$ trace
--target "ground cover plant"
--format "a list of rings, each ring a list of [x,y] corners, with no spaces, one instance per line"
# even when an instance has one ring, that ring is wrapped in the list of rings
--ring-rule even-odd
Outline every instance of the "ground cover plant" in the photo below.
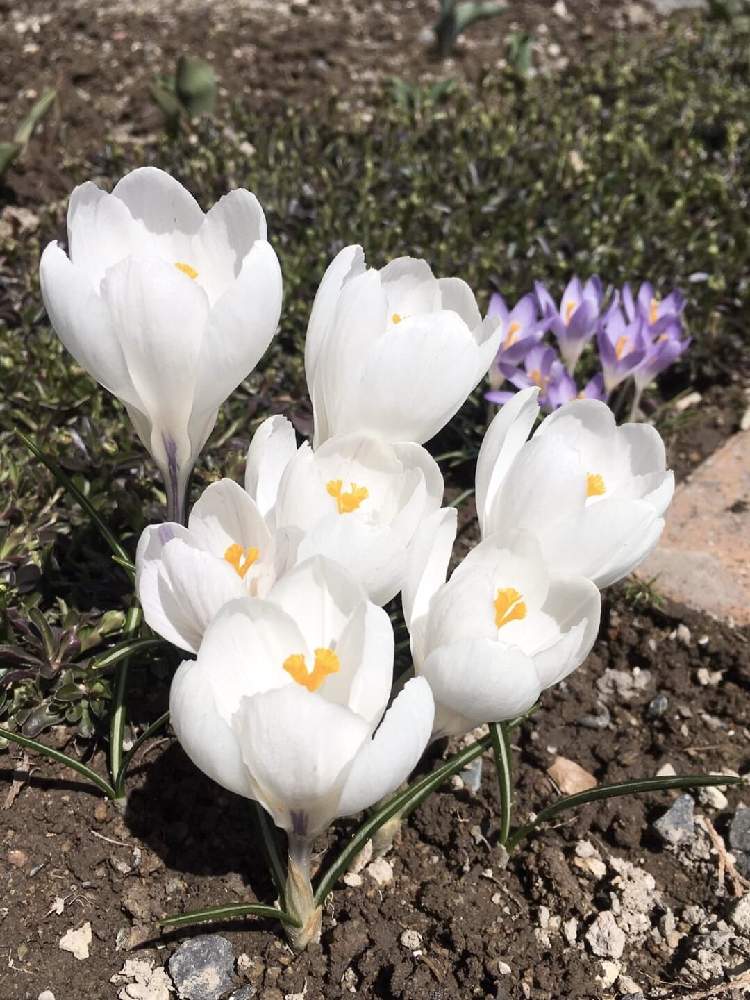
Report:
[[[414,253],[428,253],[439,274],[470,271],[477,287],[499,284],[498,257],[511,277],[502,282],[504,292],[522,273],[557,277],[600,253],[611,267],[615,248],[589,251],[574,225],[582,219],[581,201],[591,207],[592,192],[607,165],[600,148],[575,149],[592,164],[587,181],[572,171],[561,205],[551,207],[575,231],[578,251],[565,255],[561,237],[558,252],[536,252],[540,228],[549,235],[556,228],[541,185],[526,203],[529,216],[523,226],[515,208],[504,218],[497,198],[497,166],[505,164],[508,186],[515,175],[507,160],[523,173],[524,154],[529,171],[539,165],[523,150],[538,148],[544,127],[535,102],[541,94],[501,87],[482,96],[456,95],[456,103],[430,108],[419,120],[385,104],[381,134],[349,136],[335,126],[302,122],[293,116],[260,143],[260,134],[250,133],[257,149],[246,173],[251,178],[256,170],[259,183],[252,185],[262,193],[264,160],[271,167],[266,181],[269,199],[263,197],[287,282],[287,315],[264,370],[242,387],[224,414],[198,475],[194,498],[202,486],[229,470],[237,479],[251,429],[273,408],[290,414],[300,431],[311,431],[311,417],[304,403],[299,348],[315,281],[309,276],[310,258],[320,263],[336,248],[335,241],[366,225],[368,254],[374,244],[379,263],[407,243]],[[35,332],[44,324],[24,267],[37,249],[30,245],[11,247],[21,285],[11,286],[9,304],[15,314],[25,305],[28,309],[24,339],[14,325],[8,345],[6,368],[14,382],[2,418],[8,417],[4,474],[18,487],[13,499],[16,530],[10,534],[6,555],[8,640],[25,654],[29,666],[34,620],[29,607],[40,605],[46,621],[62,634],[42,637],[53,675],[66,660],[59,647],[65,630],[75,629],[74,637],[112,606],[127,611],[127,566],[140,531],[148,520],[157,520],[162,499],[152,473],[132,447],[122,412],[98,394],[83,374],[70,379],[70,365],[48,334]],[[683,237],[694,230],[682,214],[686,204],[666,212],[683,242],[672,243],[641,209],[629,216],[613,178],[611,188],[597,191],[614,232],[626,232],[638,214],[644,247],[660,246],[662,270],[635,252],[620,277],[659,272],[666,283],[689,281],[696,308],[690,330],[696,341],[696,361],[689,355],[665,394],[690,385],[689,364],[699,373],[693,384],[725,388],[732,375],[743,371],[738,306],[746,292],[739,261],[743,239],[731,219],[732,194],[742,190],[742,132],[713,151],[685,124],[686,176],[705,184],[706,159],[716,167],[711,183],[728,188],[709,203],[697,193],[687,206],[702,214],[704,225],[692,243]],[[12,434],[20,420],[63,464],[84,497],[89,497],[107,525],[111,525],[127,556],[111,562],[85,515],[58,495],[49,509],[37,503],[38,461]],[[202,148],[193,156],[188,142],[168,145],[153,153],[158,160],[175,170],[209,203],[224,180],[237,181],[240,153],[209,123],[199,132]],[[435,454],[453,453],[447,461],[456,465],[453,484],[456,497],[472,487],[468,476],[487,421],[478,398],[467,406],[452,429],[446,430]],[[20,706],[36,708],[34,685],[57,696],[49,724],[62,718],[59,708],[73,693],[69,674],[58,688],[55,676],[11,678],[5,710],[12,725],[26,725]],[[645,159],[649,197],[656,188],[660,207],[675,196],[674,165],[664,169],[661,158]],[[464,162],[459,154],[444,168],[444,175],[427,176],[435,144],[460,151],[457,139],[472,135],[472,156]],[[701,270],[713,235],[724,244],[727,267],[720,275]],[[715,108],[727,80],[714,78],[716,92],[704,86],[692,93],[699,109],[706,115]],[[747,72],[708,41],[703,57],[715,71],[729,59],[729,74]],[[349,217],[341,227],[347,208],[333,203],[316,185],[345,193],[358,177]],[[623,143],[633,125],[634,111],[614,94],[610,107],[620,111],[619,131]],[[569,160],[572,119],[561,112],[560,134],[569,136],[546,181]],[[73,678],[78,694],[106,663],[82,664],[82,676]],[[20,383],[31,351],[40,360],[36,384]],[[529,242],[502,259],[504,239],[525,232]],[[97,712],[70,714],[74,724],[86,718],[81,735],[90,739]],[[159,646],[163,660],[155,668],[168,676],[176,662],[173,654]],[[628,89],[638,84],[638,73],[647,71],[636,64],[625,67]],[[310,141],[320,142],[323,153],[315,171],[309,161]],[[136,704],[149,657],[138,657]],[[516,109],[512,126],[503,129],[493,116]],[[730,429],[736,417],[722,399],[722,416]],[[106,167],[112,175],[123,165],[116,152]],[[91,692],[98,705],[109,693],[106,689]],[[672,51],[673,71],[678,76],[681,57]],[[672,247],[679,246],[683,257],[677,270]],[[658,112],[669,110],[669,87]],[[733,104],[721,109],[731,125]],[[383,218],[399,220],[396,234]],[[446,181],[428,198],[428,186]],[[450,264],[464,253],[466,264]],[[33,567],[45,566],[41,580]],[[695,329],[703,321],[714,330]],[[725,350],[716,358],[716,341]],[[656,393],[651,406],[662,404]]]

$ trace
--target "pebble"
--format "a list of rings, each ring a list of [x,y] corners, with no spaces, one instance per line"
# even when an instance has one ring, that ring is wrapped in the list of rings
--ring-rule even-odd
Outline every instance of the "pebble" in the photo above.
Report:
[[[45,990],[39,994],[38,1000],[55,1000],[54,994],[49,990]]]
[[[413,951],[419,949],[422,944],[422,937],[418,931],[411,929],[405,929],[400,937],[400,941],[403,947]]]
[[[663,716],[669,708],[669,700],[666,694],[662,693],[658,693],[651,701],[648,706],[647,711],[650,718],[657,718]]]
[[[87,921],[79,928],[73,928],[67,931],[59,941],[58,947],[62,950],[72,953],[77,960],[85,960],[89,958],[89,950],[92,940],[92,932],[91,923]]]
[[[585,935],[586,939],[593,954],[599,957],[617,959],[621,957],[624,951],[627,936],[617,924],[613,912],[608,910],[600,913],[591,925]]]
[[[255,987],[250,985],[246,985],[230,995],[229,1000],[251,1000],[257,995],[257,991]]]
[[[719,787],[713,786],[707,786],[700,789],[698,796],[700,803],[705,806],[721,811],[728,807],[728,801],[726,797]]]
[[[14,867],[19,868],[23,867],[29,860],[28,856],[23,850],[8,850],[7,857],[8,863]]]
[[[466,789],[473,794],[477,794],[481,788],[482,770],[482,757],[478,758],[461,771],[460,776]]]
[[[655,775],[659,777],[672,776],[676,776],[676,772],[674,767],[671,763],[667,762],[658,769]]]
[[[368,865],[366,870],[368,875],[380,886],[385,886],[391,883],[393,879],[393,869],[391,864],[385,858],[379,858]]]
[[[684,623],[680,623],[676,629],[676,640],[687,648],[691,645],[692,637],[691,631]]]
[[[172,955],[168,963],[169,972],[181,1000],[219,1000],[233,985],[234,954],[232,946],[228,940],[220,935],[215,934],[200,936],[184,942]]]
[[[750,936],[750,895],[747,894],[737,901],[729,917],[731,923],[740,933],[746,936]]]
[[[729,842],[735,856],[737,867],[740,872],[747,877],[750,876],[750,809],[741,805],[736,811],[731,824],[729,834]]]
[[[665,843],[676,846],[692,839],[694,835],[694,801],[690,795],[685,794],[680,796],[673,804],[668,811],[664,814],[654,823],[654,827]]]
[[[613,985],[619,977],[621,970],[621,966],[619,962],[610,960],[606,960],[601,963],[601,974],[596,978],[601,986],[606,989]]]

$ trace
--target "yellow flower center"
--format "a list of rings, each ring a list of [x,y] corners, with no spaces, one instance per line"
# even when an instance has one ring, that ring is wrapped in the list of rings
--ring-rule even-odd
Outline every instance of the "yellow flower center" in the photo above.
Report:
[[[198,271],[189,264],[184,262],[178,262],[175,262],[175,267],[190,278],[194,280],[198,275]]]
[[[529,377],[533,383],[543,390],[546,386],[546,381],[539,369],[534,369],[529,373]]]
[[[589,473],[587,476],[587,497],[600,496],[606,494],[606,487],[602,475],[593,473]]]
[[[513,346],[517,339],[518,333],[521,328],[521,324],[514,320],[510,325],[507,332],[504,344],[506,348]]]
[[[628,343],[628,337],[625,335],[621,335],[618,339],[615,345],[615,356],[618,361],[622,358],[626,350]]]
[[[339,658],[333,650],[324,647],[315,649],[315,659],[312,671],[307,670],[304,654],[292,654],[283,661],[283,669],[289,673],[293,680],[305,687],[309,692],[316,692],[328,676],[339,671],[340,667]]]
[[[350,484],[351,488],[349,491],[343,491],[343,481],[340,479],[329,481],[326,485],[326,489],[329,495],[336,499],[338,513],[343,514],[350,513],[358,509],[362,502],[368,498],[369,492],[367,488],[353,483]]]
[[[520,593],[513,587],[498,590],[494,600],[495,620],[495,625],[499,629],[511,622],[517,620],[523,620],[527,615],[527,607]]]
[[[394,312],[391,317],[391,322],[394,324],[398,324],[402,321],[403,317],[398,313]]]
[[[570,323],[572,316],[576,309],[578,304],[574,301],[571,301],[566,304],[565,311],[564,321],[567,326]]]
[[[649,323],[652,325],[656,323],[658,318],[659,300],[655,298],[652,298],[650,303],[649,314]]]
[[[234,543],[227,548],[224,554],[224,558],[233,568],[238,575],[243,579],[260,554],[259,548],[253,547],[243,548],[239,543]]]

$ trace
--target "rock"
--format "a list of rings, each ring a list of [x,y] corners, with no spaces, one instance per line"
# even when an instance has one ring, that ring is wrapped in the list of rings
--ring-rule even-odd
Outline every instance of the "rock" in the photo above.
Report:
[[[251,1000],[258,995],[256,988],[250,985],[246,985],[237,991],[231,994],[228,1000]]]
[[[564,794],[573,794],[590,789],[596,786],[597,782],[593,775],[592,775],[577,763],[562,756],[557,756],[551,766],[547,768],[547,773]]]
[[[566,940],[570,946],[575,945],[577,938],[578,920],[574,917],[572,917],[563,923],[563,933]]]
[[[597,689],[603,698],[612,698],[613,696],[622,701],[629,701],[648,687],[651,681],[651,671],[635,668],[631,671],[607,668],[597,681]]]
[[[650,0],[659,15],[664,16],[668,16],[681,10],[703,10],[707,8],[707,0]]]
[[[666,776],[676,776],[676,772],[674,767],[671,763],[667,762],[658,769],[655,775],[661,777]]]
[[[586,939],[593,954],[599,957],[618,959],[622,956],[626,941],[626,935],[617,924],[613,912],[608,910],[600,913],[591,925],[585,935]]]
[[[400,937],[400,941],[403,947],[412,951],[419,949],[422,944],[422,938],[418,931],[411,929],[405,929]]]
[[[620,974],[617,983],[617,987],[621,995],[619,1000],[625,1000],[628,998],[644,997],[637,983],[625,974]]]
[[[728,799],[718,786],[705,786],[698,791],[698,798],[701,804],[707,807],[722,811],[728,807]]]
[[[213,934],[200,936],[183,943],[170,958],[168,964],[169,972],[181,1000],[219,1000],[233,985],[234,954],[231,943],[221,935]]]
[[[658,693],[649,704],[647,710],[647,714],[652,718],[657,718],[663,716],[667,711],[669,704],[669,700],[666,694],[662,693]]]
[[[54,994],[49,990],[45,990],[38,995],[38,1000],[55,1000]]]
[[[363,877],[358,873],[349,871],[344,875],[342,881],[348,886],[354,888],[359,888],[363,883]]]
[[[606,960],[601,963],[601,973],[596,979],[604,989],[608,988],[613,985],[620,975],[621,970],[621,966],[619,962],[610,960]]]
[[[732,435],[721,448],[711,456],[676,490],[664,532],[656,549],[637,571],[641,579],[648,580],[658,576],[659,593],[674,600],[723,619],[730,618],[739,625],[750,624],[750,576],[746,569],[750,559],[750,509],[736,501],[750,497],[750,429]]]
[[[472,762],[460,772],[460,776],[466,789],[473,794],[477,794],[481,786],[482,772],[482,758],[480,757]]]
[[[664,814],[654,823],[654,827],[666,844],[677,846],[693,839],[694,833],[694,801],[690,795],[685,794],[680,796],[673,804],[668,811]]]
[[[692,640],[692,635],[690,629],[683,623],[679,623],[675,633],[677,641],[684,646],[688,648],[690,647]]]
[[[747,894],[737,901],[729,917],[731,924],[742,934],[746,937],[750,937],[750,894]]]
[[[170,1000],[170,994],[172,990],[172,984],[165,970],[160,967],[155,967],[151,961],[144,959],[128,959],[120,972],[111,977],[110,982],[123,987],[118,992],[118,1000]]]
[[[72,953],[77,960],[85,960],[89,958],[89,950],[92,940],[92,930],[90,922],[88,921],[79,928],[68,930],[59,941],[58,947],[62,950]]]
[[[28,856],[24,851],[17,849],[8,851],[7,856],[7,860],[10,865],[17,868],[22,868],[29,860]]]
[[[388,861],[380,857],[367,866],[366,872],[381,887],[390,884],[393,879],[393,871],[392,866]]]
[[[750,810],[741,804],[736,811],[731,824],[729,834],[729,842],[735,857],[738,870],[746,877],[750,877]]]

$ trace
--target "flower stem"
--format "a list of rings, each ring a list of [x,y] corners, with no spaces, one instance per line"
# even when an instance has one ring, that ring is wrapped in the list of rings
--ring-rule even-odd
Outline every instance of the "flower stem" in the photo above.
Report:
[[[293,948],[298,951],[304,950],[310,943],[316,943],[320,940],[322,921],[322,907],[316,904],[310,877],[311,840],[307,837],[290,833],[289,844],[287,879],[284,894],[285,904],[289,914],[299,922],[299,927],[287,926],[287,933]]]

